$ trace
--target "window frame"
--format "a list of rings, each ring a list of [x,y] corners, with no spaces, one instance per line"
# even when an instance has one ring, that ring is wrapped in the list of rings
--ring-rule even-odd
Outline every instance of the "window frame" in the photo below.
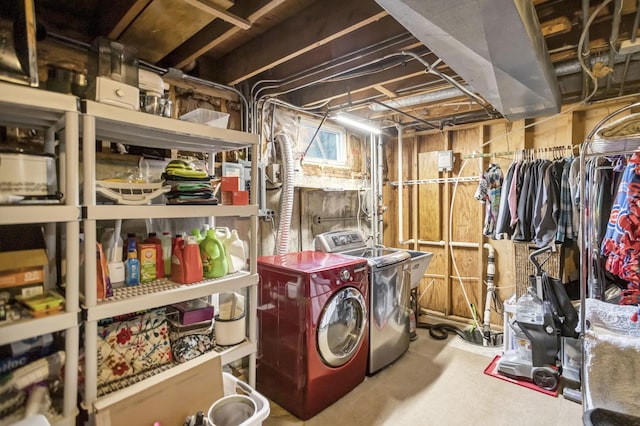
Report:
[[[314,139],[317,140],[320,132],[332,133],[337,135],[337,160],[322,158],[306,155],[303,162],[313,164],[344,168],[348,166],[347,151],[347,133],[345,128],[325,121]],[[322,120],[300,116],[299,121],[300,130],[299,135],[303,133],[302,129],[309,129],[312,136],[316,131]],[[301,155],[303,155],[305,150],[311,141],[302,139],[298,136],[298,147]]]

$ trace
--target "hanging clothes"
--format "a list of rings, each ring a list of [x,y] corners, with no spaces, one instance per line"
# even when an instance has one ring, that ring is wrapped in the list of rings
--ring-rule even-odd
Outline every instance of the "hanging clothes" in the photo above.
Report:
[[[499,165],[492,162],[480,178],[479,185],[474,196],[476,199],[485,203],[485,218],[483,230],[484,235],[495,238],[496,221],[500,204],[501,192],[504,177]]]
[[[571,196],[571,189],[569,179],[570,173],[573,163],[575,160],[571,158],[566,158],[564,161],[560,186],[560,211],[556,237],[556,241],[561,243],[567,240],[577,240],[577,228],[574,228],[573,213],[573,204]]]
[[[560,176],[563,165],[556,161],[552,162],[545,159],[539,169],[541,179],[538,185],[532,222],[533,229],[532,236],[536,246],[540,248],[547,246],[555,241],[560,207],[559,192],[560,194]]]
[[[580,207],[580,161],[576,158],[571,164],[568,178],[568,182],[572,207],[572,211],[571,215],[572,219],[572,226],[574,231],[575,239],[579,240],[580,224],[580,214],[581,216]]]
[[[502,238],[510,239],[516,226],[511,224],[512,218],[510,208],[511,189],[512,183],[517,180],[517,170],[519,163],[514,162],[509,168],[506,176],[503,181],[497,219],[496,220],[495,239],[504,239]]]
[[[605,267],[611,273],[629,282],[629,290],[639,291],[640,287],[640,266],[639,262],[640,250],[640,153],[634,153],[629,159],[620,182],[615,200],[612,207],[609,221],[602,245],[602,255],[607,257]]]

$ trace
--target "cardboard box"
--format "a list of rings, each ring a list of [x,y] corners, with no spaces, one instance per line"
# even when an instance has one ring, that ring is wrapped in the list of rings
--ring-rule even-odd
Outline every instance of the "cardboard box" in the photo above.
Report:
[[[249,191],[222,191],[222,205],[249,205]]]
[[[45,249],[46,245],[40,227],[29,225],[9,227],[3,228],[3,235],[0,241],[0,289],[28,284],[44,283],[46,274],[45,269],[48,265],[48,258]]]
[[[22,250],[16,251],[0,252],[0,288],[10,287],[27,284],[39,283],[44,281],[45,267],[48,263],[47,255],[44,249],[34,249],[32,250]]]
[[[237,176],[222,176],[221,179],[221,186],[220,191],[243,191],[246,189],[244,179]]]
[[[179,366],[160,374],[161,380],[156,376],[146,380],[155,383],[137,392],[131,391],[132,387],[139,390],[141,386],[134,386],[116,393],[112,398],[108,395],[93,404],[96,411],[95,422],[97,426],[136,425],[153,425],[155,421],[163,425],[183,425],[186,417],[202,411],[206,414],[210,406],[217,400],[224,396],[224,391],[220,355],[215,357],[185,371]],[[171,372],[177,372],[170,377],[166,378]],[[207,357],[213,355],[210,353],[202,356]]]

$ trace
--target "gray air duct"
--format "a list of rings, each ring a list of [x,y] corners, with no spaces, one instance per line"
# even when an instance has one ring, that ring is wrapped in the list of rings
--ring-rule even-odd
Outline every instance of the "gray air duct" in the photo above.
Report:
[[[560,95],[551,62],[534,8],[530,0],[375,0],[391,15],[440,58],[509,120],[535,117],[560,112]]]

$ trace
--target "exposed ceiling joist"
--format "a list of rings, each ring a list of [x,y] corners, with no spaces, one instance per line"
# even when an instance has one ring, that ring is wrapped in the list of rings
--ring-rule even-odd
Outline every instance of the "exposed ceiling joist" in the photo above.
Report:
[[[373,88],[380,85],[385,85],[407,79],[416,76],[425,75],[425,81],[436,79],[434,76],[426,76],[425,69],[423,65],[414,60],[410,60],[407,56],[407,61],[393,66],[383,66],[377,70],[371,68],[365,73],[357,78],[332,82],[328,81],[320,85],[315,85],[295,92],[292,97],[296,104],[306,106],[316,104],[342,96],[347,93],[354,93]]]
[[[200,31],[178,48],[165,57],[162,61],[163,65],[182,69],[206,53],[230,39],[242,31],[240,27],[234,26],[222,21],[214,21]],[[252,24],[271,12],[287,0],[250,0],[246,2],[237,1],[235,6],[229,10],[238,16],[246,16],[246,20]]]
[[[203,11],[221,19],[235,26],[245,30],[251,28],[251,22],[245,19],[227,11],[206,0],[183,0],[187,3]]]
[[[289,80],[293,76],[308,74],[312,71],[317,75],[331,73],[346,67],[351,67],[380,57],[390,52],[406,49],[407,43],[412,44],[417,40],[390,16],[385,17],[353,32],[346,38],[337,43],[326,44],[318,47],[307,53],[296,57],[266,72],[260,77],[275,80]]]
[[[368,0],[352,0],[348,2],[341,0],[317,1],[293,17],[287,20],[216,61],[217,76],[202,76],[232,85],[236,84],[312,50],[317,47],[336,40],[388,15],[375,2]]]
[[[387,89],[384,85],[377,85],[373,87],[376,89],[376,90],[390,98],[394,98],[398,96],[397,93]]]
[[[108,6],[106,2],[100,3],[102,9],[100,14],[102,18],[100,21],[101,33],[106,34],[109,39],[116,40],[152,0],[132,0],[120,1],[109,2]]]

